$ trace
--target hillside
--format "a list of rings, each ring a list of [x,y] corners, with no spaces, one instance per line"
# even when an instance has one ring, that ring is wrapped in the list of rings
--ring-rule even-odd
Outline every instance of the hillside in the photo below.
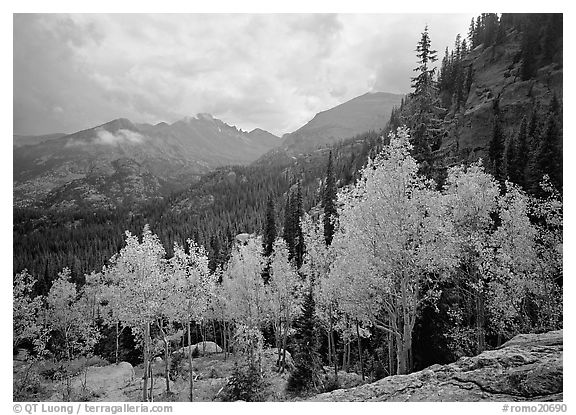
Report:
[[[61,133],[54,133],[56,134],[38,135],[29,136],[21,135],[13,135],[13,147],[19,147],[29,145],[33,145],[41,143],[47,141],[60,138],[67,134]]]
[[[506,40],[502,44],[489,46],[480,45],[468,53],[463,59],[463,66],[471,69],[473,76],[470,91],[463,104],[463,108],[457,113],[446,116],[448,135],[443,139],[437,156],[445,161],[447,165],[459,162],[469,163],[480,158],[487,160],[493,131],[494,113],[494,104],[498,103],[500,120],[505,135],[512,136],[518,133],[518,129],[523,117],[530,117],[534,111],[538,111],[543,118],[554,95],[561,98],[563,87],[563,72],[562,65],[558,63],[543,63],[538,69],[534,77],[524,80],[521,75],[521,62],[518,57],[521,53],[522,36],[518,30],[512,28],[507,31]]]
[[[161,123],[154,125],[133,123],[126,119],[118,119],[102,125],[72,134],[40,141],[35,144],[14,147],[14,197],[16,206],[44,205],[48,207],[63,208],[79,207],[106,208],[162,198],[174,190],[183,188],[198,179],[200,175],[222,165],[235,164],[247,164],[280,142],[276,136],[262,130],[244,132],[206,114],[200,114],[171,124]]]
[[[283,136],[280,145],[261,157],[255,164],[271,165],[279,161],[286,160],[291,157],[308,153],[320,148],[324,148],[335,144],[339,141],[348,139],[370,131],[379,132],[385,128],[389,121],[393,108],[400,105],[403,95],[380,92],[369,92],[341,104],[333,108],[318,113],[307,123],[295,131]]]
[[[438,80],[430,101],[424,109],[418,105],[419,97],[410,94],[392,114],[389,130],[405,124],[415,130],[421,128],[418,114],[427,114],[428,129],[427,148],[422,148],[418,159],[433,166],[431,176],[441,183],[447,167],[463,163],[467,165],[482,158],[484,166],[502,182],[507,178],[533,193],[538,193],[543,174],[548,174],[556,187],[562,189],[562,116],[563,82],[562,14],[503,14],[500,20],[493,14],[482,14],[483,24],[478,24],[465,40],[458,34],[453,51],[446,49],[442,63],[437,65]]]

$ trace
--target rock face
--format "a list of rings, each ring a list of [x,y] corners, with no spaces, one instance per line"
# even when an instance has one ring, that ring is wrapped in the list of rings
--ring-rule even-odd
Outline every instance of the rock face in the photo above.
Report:
[[[562,330],[539,334],[531,334],[519,335],[495,350],[486,351],[475,357],[464,357],[451,364],[445,365],[434,365],[424,370],[407,375],[392,376],[373,383],[346,390],[341,389],[318,395],[311,399],[315,401],[561,401],[563,397],[563,345]]]
[[[441,147],[436,153],[436,157],[449,166],[456,164],[473,162],[481,158],[487,163],[489,145],[492,135],[495,112],[494,107],[497,101],[503,133],[508,136],[515,136],[518,132],[521,121],[525,115],[529,121],[532,111],[536,111],[544,118],[554,93],[561,100],[563,92],[563,67],[556,64],[551,64],[539,69],[534,79],[522,80],[520,76],[521,58],[521,35],[514,31],[507,35],[506,42],[501,45],[486,47],[480,46],[469,52],[463,63],[465,68],[471,67],[473,74],[473,81],[464,105],[464,112],[450,119],[449,117],[445,120],[446,134],[442,141]]]

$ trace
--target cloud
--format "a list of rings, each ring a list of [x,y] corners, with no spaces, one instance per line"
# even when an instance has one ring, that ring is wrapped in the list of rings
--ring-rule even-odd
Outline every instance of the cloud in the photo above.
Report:
[[[96,132],[96,136],[93,142],[97,144],[110,145],[116,145],[128,143],[133,144],[137,144],[143,142],[143,136],[136,132],[124,129],[120,129],[114,134],[102,128],[99,128],[95,130]]]
[[[466,31],[471,15],[441,15],[267,14],[167,15],[95,14],[51,15],[14,15],[14,128],[17,133],[36,134],[51,132],[72,132],[122,117],[137,122],[172,122],[187,115],[206,112],[246,130],[259,127],[279,135],[295,130],[319,112],[371,90],[402,93],[408,92],[415,60],[414,49],[424,25],[428,22],[434,47],[441,51],[452,43],[457,33]]]

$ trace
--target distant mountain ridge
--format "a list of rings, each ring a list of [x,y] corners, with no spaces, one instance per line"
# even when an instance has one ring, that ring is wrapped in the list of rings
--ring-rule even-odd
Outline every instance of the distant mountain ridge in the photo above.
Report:
[[[98,126],[67,135],[45,136],[35,139],[25,139],[28,144],[15,144],[21,137],[14,137],[14,204],[20,206],[36,205],[41,201],[46,201],[50,206],[73,207],[87,204],[99,207],[108,207],[124,203],[143,201],[162,197],[197,180],[199,176],[217,167],[232,164],[247,164],[253,161],[280,142],[279,138],[261,129],[245,132],[207,114],[200,114],[172,123],[136,124],[127,119],[120,118]]]
[[[14,145],[14,206],[38,206],[65,209],[81,207],[94,208],[105,208],[163,198],[175,190],[184,189],[203,175],[219,167],[230,165],[247,165],[253,163],[264,165],[291,160],[293,156],[307,153],[369,131],[380,131],[386,126],[393,108],[400,105],[403,95],[380,92],[367,93],[317,114],[301,128],[280,138],[260,128],[247,132],[225,123],[209,114],[202,113],[170,123],[161,122],[156,124],[134,123],[122,117],[107,123],[71,134],[40,139],[33,145]]]

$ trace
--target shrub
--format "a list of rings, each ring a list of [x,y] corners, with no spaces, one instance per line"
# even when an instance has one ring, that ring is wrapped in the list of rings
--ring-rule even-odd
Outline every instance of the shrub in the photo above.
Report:
[[[222,393],[222,400],[227,401],[236,401],[240,400],[250,402],[263,401],[265,397],[264,396],[263,391],[266,385],[258,369],[253,365],[242,367],[235,363],[233,373]]]
[[[184,374],[185,370],[185,364],[187,361],[186,357],[184,353],[176,353],[172,355],[170,362],[170,376],[172,381],[176,380],[179,376]]]
[[[192,358],[198,358],[200,354],[200,352],[197,346],[192,350]]]
[[[338,380],[333,376],[328,376],[324,383],[323,387],[323,391],[324,393],[333,391],[340,388],[340,384]]]

